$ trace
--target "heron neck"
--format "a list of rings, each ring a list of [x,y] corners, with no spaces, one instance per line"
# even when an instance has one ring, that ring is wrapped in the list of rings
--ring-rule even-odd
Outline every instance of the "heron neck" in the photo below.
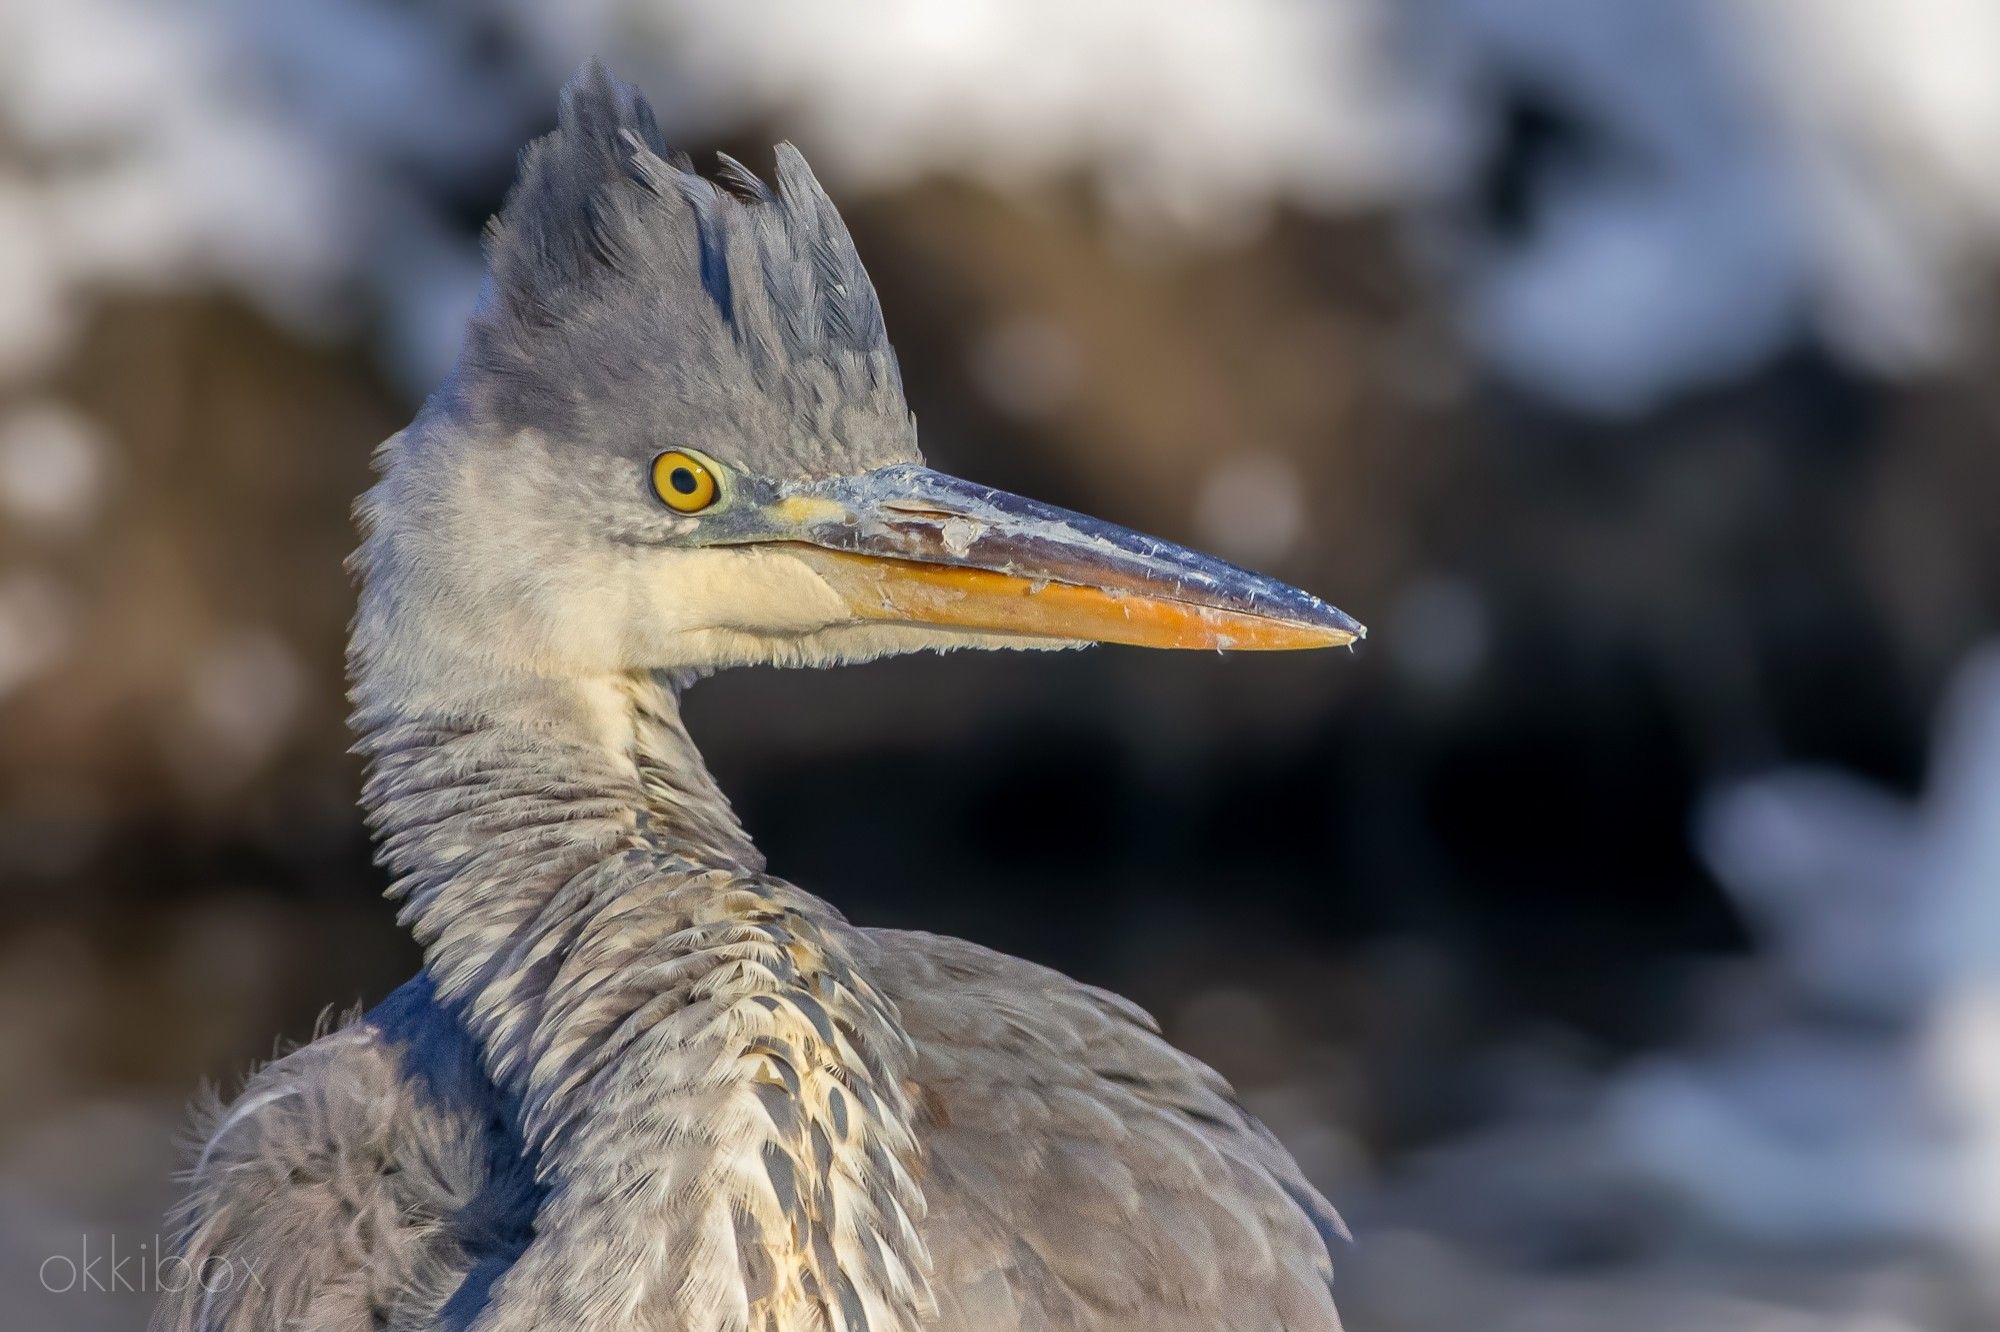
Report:
[[[444,996],[463,1006],[499,1075],[522,1059],[560,952],[547,944],[592,871],[625,857],[665,854],[754,874],[764,863],[704,764],[681,720],[677,691],[652,677],[631,676],[586,682],[523,681],[482,691],[467,703],[377,704],[365,678],[357,683],[354,723],[368,771],[361,799],[404,926],[412,931]],[[645,878],[600,884],[598,895],[644,892]]]
[[[725,1325],[793,1332],[836,1326],[912,1332],[930,1321],[929,1258],[914,1223],[924,1213],[909,1078],[912,1050],[891,1006],[867,979],[870,942],[828,905],[768,875],[688,741],[672,692],[646,681],[495,697],[475,709],[423,711],[373,706],[363,680],[355,713],[370,771],[363,797],[406,922],[424,948],[426,969],[477,1039],[488,1074],[507,1093],[547,1191],[530,1246],[497,1285],[478,1332],[528,1332],[581,1325],[621,1331]]]

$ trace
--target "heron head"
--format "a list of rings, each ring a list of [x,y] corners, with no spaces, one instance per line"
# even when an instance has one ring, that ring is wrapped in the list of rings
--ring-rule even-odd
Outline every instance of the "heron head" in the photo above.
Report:
[[[1350,643],[1365,631],[1341,611],[1293,587],[1121,527],[938,473],[924,466],[875,294],[839,217],[795,150],[778,148],[775,189],[728,160],[711,181],[666,147],[643,101],[593,63],[564,92],[559,128],[525,154],[521,177],[488,235],[489,279],[457,370],[410,428],[384,448],[381,480],[365,501],[363,628],[413,618],[474,654],[532,671],[702,670],[747,663],[816,664],[926,648],[1051,647],[1103,641],[1171,648],[1299,649]]]

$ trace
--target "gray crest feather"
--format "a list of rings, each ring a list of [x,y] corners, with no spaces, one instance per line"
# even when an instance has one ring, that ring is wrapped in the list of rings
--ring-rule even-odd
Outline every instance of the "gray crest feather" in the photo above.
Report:
[[[592,60],[564,88],[556,130],[525,150],[517,182],[487,234],[488,284],[451,392],[456,403],[503,427],[536,427],[566,437],[670,436],[777,474],[814,468],[858,469],[916,457],[914,433],[877,296],[839,214],[796,148],[777,146],[775,189],[734,159],[722,157],[714,180],[696,173],[688,156],[669,147],[645,98]]]

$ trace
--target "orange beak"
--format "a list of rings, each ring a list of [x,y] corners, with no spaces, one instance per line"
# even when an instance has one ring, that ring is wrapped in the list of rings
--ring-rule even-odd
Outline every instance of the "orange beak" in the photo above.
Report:
[[[1347,645],[1366,635],[1363,626],[1336,608],[1294,587],[1179,546],[1065,510],[969,483],[914,465],[899,465],[807,486],[777,499],[763,511],[779,530],[764,529],[762,539],[783,541],[845,599],[857,619],[932,626],[1045,640],[1101,642],[1174,649],[1285,650]]]

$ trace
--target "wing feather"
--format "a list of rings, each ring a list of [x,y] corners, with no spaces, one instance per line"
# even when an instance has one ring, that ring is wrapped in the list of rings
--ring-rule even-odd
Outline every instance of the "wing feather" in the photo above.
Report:
[[[1328,1237],[1346,1235],[1339,1219],[1269,1132],[1242,1108],[1220,1075],[1170,1046],[1147,1013],[1128,1001],[1029,963],[953,939],[911,932],[867,931],[874,946],[869,972],[896,1007],[918,1053],[913,1068],[928,1155],[926,1232],[944,1326],[971,1332],[1155,1332],[1190,1329],[1328,1332],[1337,1328]]]
[[[163,1270],[164,1297],[153,1321],[156,1332],[364,1332],[437,1332],[466,1326],[487,1283],[526,1243],[535,1200],[531,1171],[464,1034],[432,1000],[428,981],[419,976],[374,1011],[261,1068],[232,1107],[208,1106],[188,1196],[176,1215],[178,1267]]]

